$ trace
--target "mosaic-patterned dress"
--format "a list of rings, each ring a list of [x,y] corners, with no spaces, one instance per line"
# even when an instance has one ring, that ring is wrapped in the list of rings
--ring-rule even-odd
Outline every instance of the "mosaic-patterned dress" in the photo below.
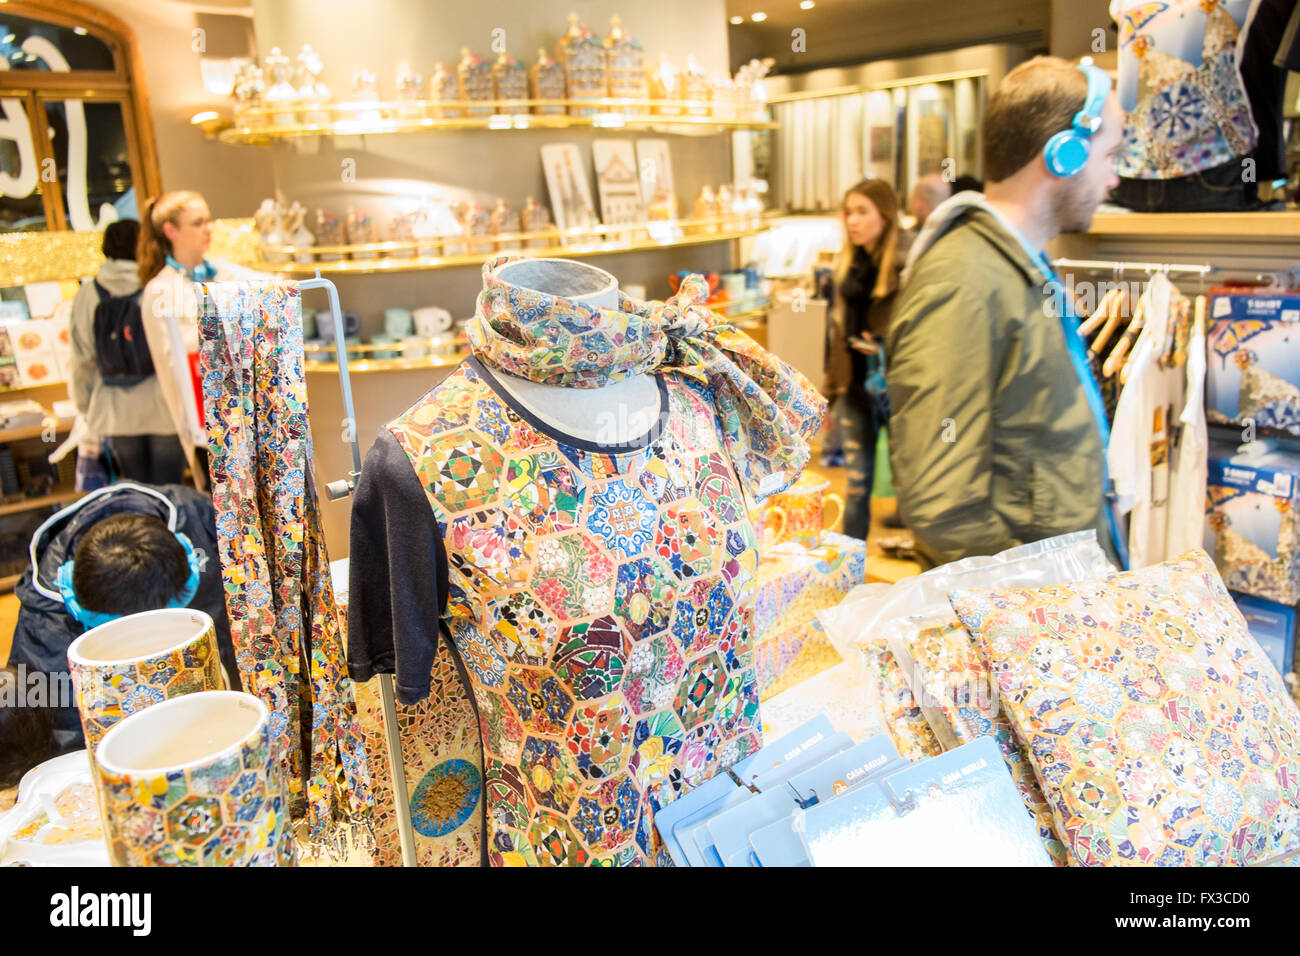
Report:
[[[739,481],[722,445],[722,430],[704,386],[673,376],[658,376],[663,414],[643,447],[610,448],[563,438],[513,402],[484,365],[472,359],[387,427],[364,467],[353,516],[353,555],[397,554],[419,534],[439,535],[446,554],[423,580],[400,581],[374,565],[353,577],[349,662],[357,680],[383,669],[396,670],[399,698],[427,694],[432,647],[412,647],[395,605],[410,600],[403,589],[432,590],[447,576],[442,635],[449,635],[472,691],[482,737],[486,856],[495,865],[640,865],[666,861],[653,826],[655,811],[762,745],[751,636],[757,551]],[[409,493],[424,496],[427,531],[393,518],[413,503],[395,500]],[[405,461],[378,454],[397,443]]]

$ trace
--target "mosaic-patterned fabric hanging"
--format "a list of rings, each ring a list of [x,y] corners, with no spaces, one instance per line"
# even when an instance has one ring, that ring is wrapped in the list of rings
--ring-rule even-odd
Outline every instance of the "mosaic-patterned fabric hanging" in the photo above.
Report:
[[[271,728],[289,781],[291,814],[297,819],[306,818],[309,846],[340,848],[341,824],[368,821],[373,802],[352,685],[348,677],[316,493],[304,374],[300,292],[296,283],[206,283],[200,327],[205,414],[221,564],[233,642],[244,688],[260,697],[271,711]]]

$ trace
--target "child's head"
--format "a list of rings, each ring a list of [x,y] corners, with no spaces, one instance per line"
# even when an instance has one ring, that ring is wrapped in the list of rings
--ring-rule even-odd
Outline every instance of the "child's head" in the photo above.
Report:
[[[118,615],[125,615],[167,607],[185,585],[190,573],[185,549],[163,521],[153,516],[124,513],[105,518],[92,526],[81,538],[74,553],[73,585],[78,603],[86,610]]]

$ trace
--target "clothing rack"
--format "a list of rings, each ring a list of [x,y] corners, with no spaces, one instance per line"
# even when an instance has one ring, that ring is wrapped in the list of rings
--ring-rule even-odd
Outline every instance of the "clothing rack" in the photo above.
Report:
[[[1198,265],[1190,264],[1168,264],[1095,260],[1085,260],[1062,258],[1054,261],[1056,267],[1068,269],[1072,268],[1090,271],[1108,271],[1121,274],[1126,271],[1173,274],[1187,274],[1207,276],[1218,272],[1218,268],[1209,264]]]
[[[385,739],[392,780],[392,787],[403,866],[414,867],[418,865],[398,722],[393,674],[377,674],[384,723]],[[354,491],[362,466],[351,385],[344,343],[346,337],[343,326],[343,318],[337,288],[331,280],[321,277],[318,268],[315,277],[298,281],[299,291],[325,290],[335,326],[335,340],[340,352],[338,367],[345,414],[352,426],[349,431],[353,467],[346,478],[326,483],[325,490],[331,500],[346,498]],[[199,291],[201,314],[203,305],[201,285]]]

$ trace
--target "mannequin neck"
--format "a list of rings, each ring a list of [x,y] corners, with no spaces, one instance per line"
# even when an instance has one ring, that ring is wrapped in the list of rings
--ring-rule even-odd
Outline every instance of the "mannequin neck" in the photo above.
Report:
[[[583,389],[540,384],[491,368],[492,375],[508,394],[538,419],[569,436],[600,445],[641,445],[657,424],[662,413],[660,391],[654,375],[642,374],[595,389]]]

